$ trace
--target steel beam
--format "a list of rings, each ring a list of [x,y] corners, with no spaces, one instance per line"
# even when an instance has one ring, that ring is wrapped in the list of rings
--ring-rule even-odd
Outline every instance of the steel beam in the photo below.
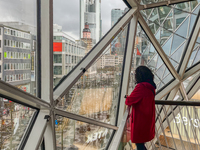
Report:
[[[22,90],[7,83],[1,80],[0,81],[0,96],[21,104],[38,109],[43,108],[49,108],[50,106],[50,104],[49,103],[34,96],[26,92],[22,91]]]
[[[182,81],[183,80],[184,81],[185,80],[200,70],[200,63],[198,63],[198,64],[189,69],[184,73]]]
[[[41,98],[46,100],[47,101],[51,104],[51,110],[49,124],[48,124],[44,135],[45,149],[51,150],[55,150],[56,148],[55,128],[55,124],[54,126],[55,120],[54,115],[52,109],[53,107],[54,109],[53,90],[53,0],[41,0]]]
[[[126,46],[124,56],[124,60],[122,72],[122,76],[120,88],[119,102],[118,117],[118,124],[116,125],[119,125],[122,119],[124,110],[125,110],[125,100],[124,96],[128,94],[128,89],[130,81],[129,79],[130,77],[130,73],[132,64],[134,48],[135,44],[135,38],[137,30],[137,26],[138,20],[137,22],[138,17],[136,13],[131,21],[129,25],[129,27],[127,33]]]
[[[161,46],[158,42],[154,35],[151,31],[145,20],[143,18],[141,14],[139,12],[139,16],[138,20],[141,26],[148,37],[153,45],[157,51],[157,52],[163,61],[164,63],[167,67],[173,76],[180,81],[180,77],[179,75],[171,63],[167,56],[163,50]]]
[[[163,1],[155,3],[149,4],[140,5],[139,8],[139,10],[151,9],[152,8],[158,7],[171,5],[179,3],[187,2],[190,0],[169,0],[167,1]]]
[[[50,115],[50,111],[41,110],[38,115],[35,123],[34,124],[33,128],[31,132],[24,148],[24,150],[34,150],[38,149],[38,146],[39,148],[41,142],[44,135],[44,133],[46,129],[48,120],[44,118],[46,117],[44,116],[48,116]]]
[[[121,139],[123,134],[127,119],[130,109],[129,107],[128,107],[124,114],[121,122],[120,123],[119,128],[115,135],[113,139],[113,141],[110,146],[109,149],[110,150],[118,150],[119,144],[121,143]]]
[[[165,87],[158,93],[156,94],[155,98],[156,100],[160,100],[172,90],[177,86],[179,86],[180,82],[176,80],[175,80],[169,84]]]
[[[111,129],[116,130],[118,130],[118,128],[119,127],[115,126],[102,122],[89,118],[79,115],[68,112],[58,109],[54,109],[55,115],[63,116],[64,117],[75,120],[83,122],[90,124],[92,124],[102,127]]]
[[[183,56],[180,62],[181,65],[180,66],[178,70],[179,74],[180,74],[181,78],[183,78],[185,71],[189,61],[191,55],[193,51],[194,47],[196,43],[197,38],[199,34],[200,28],[200,11],[199,11],[193,27],[190,35],[185,47],[184,54],[181,56]]]
[[[103,52],[104,50],[118,34],[130,21],[135,13],[136,13],[137,9],[132,9],[128,11],[115,25],[92,49],[79,63],[72,71],[72,72],[67,75],[63,80],[54,90],[54,100],[60,100],[66,93],[66,92],[70,90],[71,88],[76,82],[93,63]]]

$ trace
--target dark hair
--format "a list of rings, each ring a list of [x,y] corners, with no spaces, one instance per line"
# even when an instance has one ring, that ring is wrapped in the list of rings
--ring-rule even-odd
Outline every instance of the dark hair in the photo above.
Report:
[[[135,76],[136,84],[143,82],[149,82],[151,84],[156,88],[156,86],[153,80],[154,78],[154,76],[152,72],[148,67],[144,66],[140,66],[136,68],[135,72]]]

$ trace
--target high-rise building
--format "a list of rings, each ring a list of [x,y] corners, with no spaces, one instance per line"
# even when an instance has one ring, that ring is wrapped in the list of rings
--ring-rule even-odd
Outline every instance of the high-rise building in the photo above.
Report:
[[[126,34],[126,32],[124,32],[121,34],[112,41],[111,45],[111,49],[110,54],[114,54],[121,55],[124,53],[125,44],[126,38],[125,40]],[[111,12],[111,26],[114,26],[116,22],[120,19],[127,10],[128,9],[123,10],[119,9],[112,9]]]
[[[91,37],[94,45],[95,44],[100,40],[102,34],[101,33],[101,0],[80,0],[80,38],[83,38],[82,32],[85,26],[86,21],[87,22],[91,31]]]
[[[113,26],[123,14],[124,12],[124,10],[118,9],[112,9],[111,12],[111,26]]]

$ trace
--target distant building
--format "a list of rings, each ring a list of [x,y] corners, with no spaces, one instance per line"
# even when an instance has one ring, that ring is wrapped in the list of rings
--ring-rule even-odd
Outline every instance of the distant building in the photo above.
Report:
[[[21,30],[7,26],[3,25],[0,25],[0,79],[23,90],[30,93],[31,72],[31,57],[32,41],[31,39],[32,37],[30,33],[23,30]]]
[[[123,55],[124,53],[126,38],[127,29],[124,30],[124,31],[111,42],[111,49],[110,54],[112,54]],[[117,9],[112,9],[111,12],[111,26],[114,26],[118,20],[122,17],[125,12],[126,14],[127,9],[123,10]]]
[[[118,9],[112,9],[111,12],[111,26],[113,26],[119,19],[123,14],[124,12],[124,10]]]
[[[54,84],[58,83],[58,82],[61,78],[72,70],[76,65],[85,55],[85,51],[86,47],[83,46],[87,44],[77,41],[62,31],[62,27],[58,25],[54,24],[54,39],[53,44],[54,58],[53,56],[54,64]]]
[[[86,21],[85,25],[85,29],[84,27],[82,34],[83,32],[83,38],[80,39],[85,42],[87,44],[86,53],[87,53],[91,50],[93,46],[91,36],[91,31],[90,31],[88,23]]]
[[[80,39],[83,38],[82,32],[85,27],[85,23],[87,22],[91,31],[91,36],[93,44],[93,45],[97,43],[100,39],[102,35],[102,31],[101,26],[102,28],[101,13],[101,0],[80,0]]]
[[[88,23],[86,21],[85,26],[85,28],[83,30],[82,35],[83,33],[83,38],[81,38],[81,41],[84,41],[87,45],[85,53],[86,54],[92,49],[93,45],[91,37],[91,31],[90,31]],[[95,64],[91,66],[87,71],[85,75],[89,78],[94,78],[96,74],[96,64]]]
[[[119,55],[118,57],[118,55],[114,55],[106,54],[107,55],[103,55],[100,60],[101,64],[101,68],[108,67],[114,67],[118,65],[123,63],[123,55]]]

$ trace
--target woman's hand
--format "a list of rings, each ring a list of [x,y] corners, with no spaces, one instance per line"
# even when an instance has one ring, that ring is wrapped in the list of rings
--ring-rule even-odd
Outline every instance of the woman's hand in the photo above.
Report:
[[[128,96],[129,95],[125,95],[124,98],[127,98]]]

